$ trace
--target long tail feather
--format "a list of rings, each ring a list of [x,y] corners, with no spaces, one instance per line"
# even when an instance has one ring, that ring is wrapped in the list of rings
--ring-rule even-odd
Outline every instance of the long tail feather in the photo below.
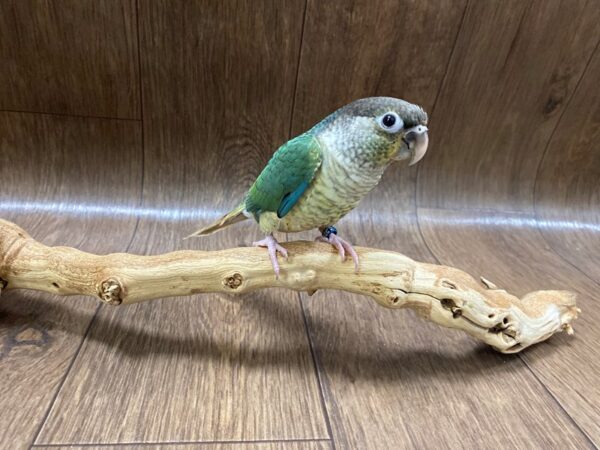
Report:
[[[248,219],[244,214],[244,205],[242,204],[236,208],[223,216],[215,222],[200,229],[186,237],[185,239],[192,237],[208,235],[216,232],[226,227],[231,225],[242,221]]]

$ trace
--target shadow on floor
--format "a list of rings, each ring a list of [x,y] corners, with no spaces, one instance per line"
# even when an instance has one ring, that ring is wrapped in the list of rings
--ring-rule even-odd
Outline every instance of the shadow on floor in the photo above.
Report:
[[[213,338],[203,325],[182,336],[174,336],[165,330],[147,331],[143,317],[136,323],[123,324],[120,317],[124,308],[153,308],[151,303],[126,306],[115,308],[104,305],[100,308],[114,308],[114,312],[96,314],[87,340],[107,347],[120,353],[123,358],[141,359],[151,355],[168,355],[179,358],[227,359],[236,364],[252,367],[275,365],[305,370],[306,360],[310,352],[306,334],[298,332],[299,312],[281,312],[281,308],[298,308],[297,301],[281,301],[276,293],[268,294],[262,292],[259,299],[251,294],[235,300],[244,303],[244,308],[254,308],[263,325],[282,333],[281,345],[264,346],[261,342],[247,342],[239,336],[223,334]],[[499,354],[488,346],[473,343],[459,352],[451,348],[447,353],[438,349],[402,348],[402,341],[393,347],[370,336],[362,336],[358,331],[345,329],[344,339],[334,351],[328,350],[325,355],[321,349],[315,349],[319,358],[333,358],[337,372],[327,374],[367,380],[417,382],[428,379],[445,378],[449,370],[467,378],[475,376],[500,375],[504,372],[515,370],[513,362],[518,356]],[[26,329],[38,330],[42,338],[28,343],[32,345],[32,354],[23,356],[43,357],[43,348],[52,345],[54,335],[61,333],[83,337],[91,314],[82,310],[77,303],[92,300],[73,297],[66,303],[47,295],[25,291],[10,291],[0,301],[0,336],[2,340],[0,359],[7,358],[18,341],[15,337]],[[367,352],[364,345],[351,348],[347,343],[363,341],[370,340]],[[333,323],[316,323],[312,325],[322,328],[333,327]],[[200,301],[194,297],[186,301]],[[278,302],[279,308],[274,307],[273,302]],[[208,323],[208,329],[215,326]],[[42,310],[44,315],[35,313]],[[26,344],[20,353],[26,350]]]

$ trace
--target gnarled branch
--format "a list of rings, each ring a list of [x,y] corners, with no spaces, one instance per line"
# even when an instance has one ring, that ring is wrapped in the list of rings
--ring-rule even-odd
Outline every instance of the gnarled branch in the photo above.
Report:
[[[281,277],[276,279],[266,252],[257,248],[238,248],[212,252],[196,251],[180,251],[154,256],[140,256],[128,254],[93,255],[68,247],[48,247],[36,241],[15,224],[0,219],[0,290],[24,288],[64,295],[91,295],[111,305],[126,304],[159,298],[211,292],[234,293],[239,294],[270,287],[282,287],[313,292],[319,289],[336,289],[366,295],[388,308],[411,308],[421,316],[444,326],[461,330],[505,353],[517,352],[562,330],[572,333],[571,323],[579,313],[573,292],[552,290],[531,292],[520,299],[483,278],[481,284],[463,271],[450,267],[417,262],[399,253],[367,248],[357,248],[361,263],[360,272],[355,274],[351,263],[341,263],[337,254],[329,245],[302,241],[286,243],[291,256],[282,266]]]

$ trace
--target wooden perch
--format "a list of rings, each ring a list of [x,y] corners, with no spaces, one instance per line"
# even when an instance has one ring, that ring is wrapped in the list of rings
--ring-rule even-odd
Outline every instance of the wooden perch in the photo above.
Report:
[[[265,249],[239,248],[211,252],[199,251],[181,251],[155,256],[140,256],[128,254],[93,255],[68,247],[48,247],[36,241],[15,224],[0,219],[0,289],[33,289],[61,295],[91,295],[111,305],[126,304],[159,298],[212,292],[233,293],[239,294],[270,287],[283,287],[312,293],[319,289],[336,289],[366,295],[388,308],[412,308],[422,317],[447,327],[459,329],[505,353],[515,353],[562,330],[572,333],[571,323],[578,315],[574,293],[554,290],[531,292],[520,299],[482,278],[481,284],[463,271],[450,267],[417,262],[401,254],[369,248],[357,248],[361,263],[360,272],[355,274],[351,263],[341,263],[336,251],[329,245],[303,241],[286,243],[291,256],[287,262],[282,262],[281,277],[276,279]]]

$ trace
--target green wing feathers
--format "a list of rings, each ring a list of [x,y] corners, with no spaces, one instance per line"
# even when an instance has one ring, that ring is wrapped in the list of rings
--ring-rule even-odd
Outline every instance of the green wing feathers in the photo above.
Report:
[[[318,141],[311,134],[303,134],[289,141],[277,150],[248,192],[245,203],[246,210],[258,219],[262,212],[277,212],[281,218],[285,215],[301,197],[304,191],[309,186],[322,162],[322,151]]]
[[[187,237],[208,235],[228,226],[247,219],[245,211],[253,214],[257,220],[262,212],[277,212],[280,217],[286,214],[300,198],[313,179],[322,161],[322,153],[318,141],[309,134],[303,134],[289,141],[278,149],[250,189],[243,203],[213,223],[195,232]]]

